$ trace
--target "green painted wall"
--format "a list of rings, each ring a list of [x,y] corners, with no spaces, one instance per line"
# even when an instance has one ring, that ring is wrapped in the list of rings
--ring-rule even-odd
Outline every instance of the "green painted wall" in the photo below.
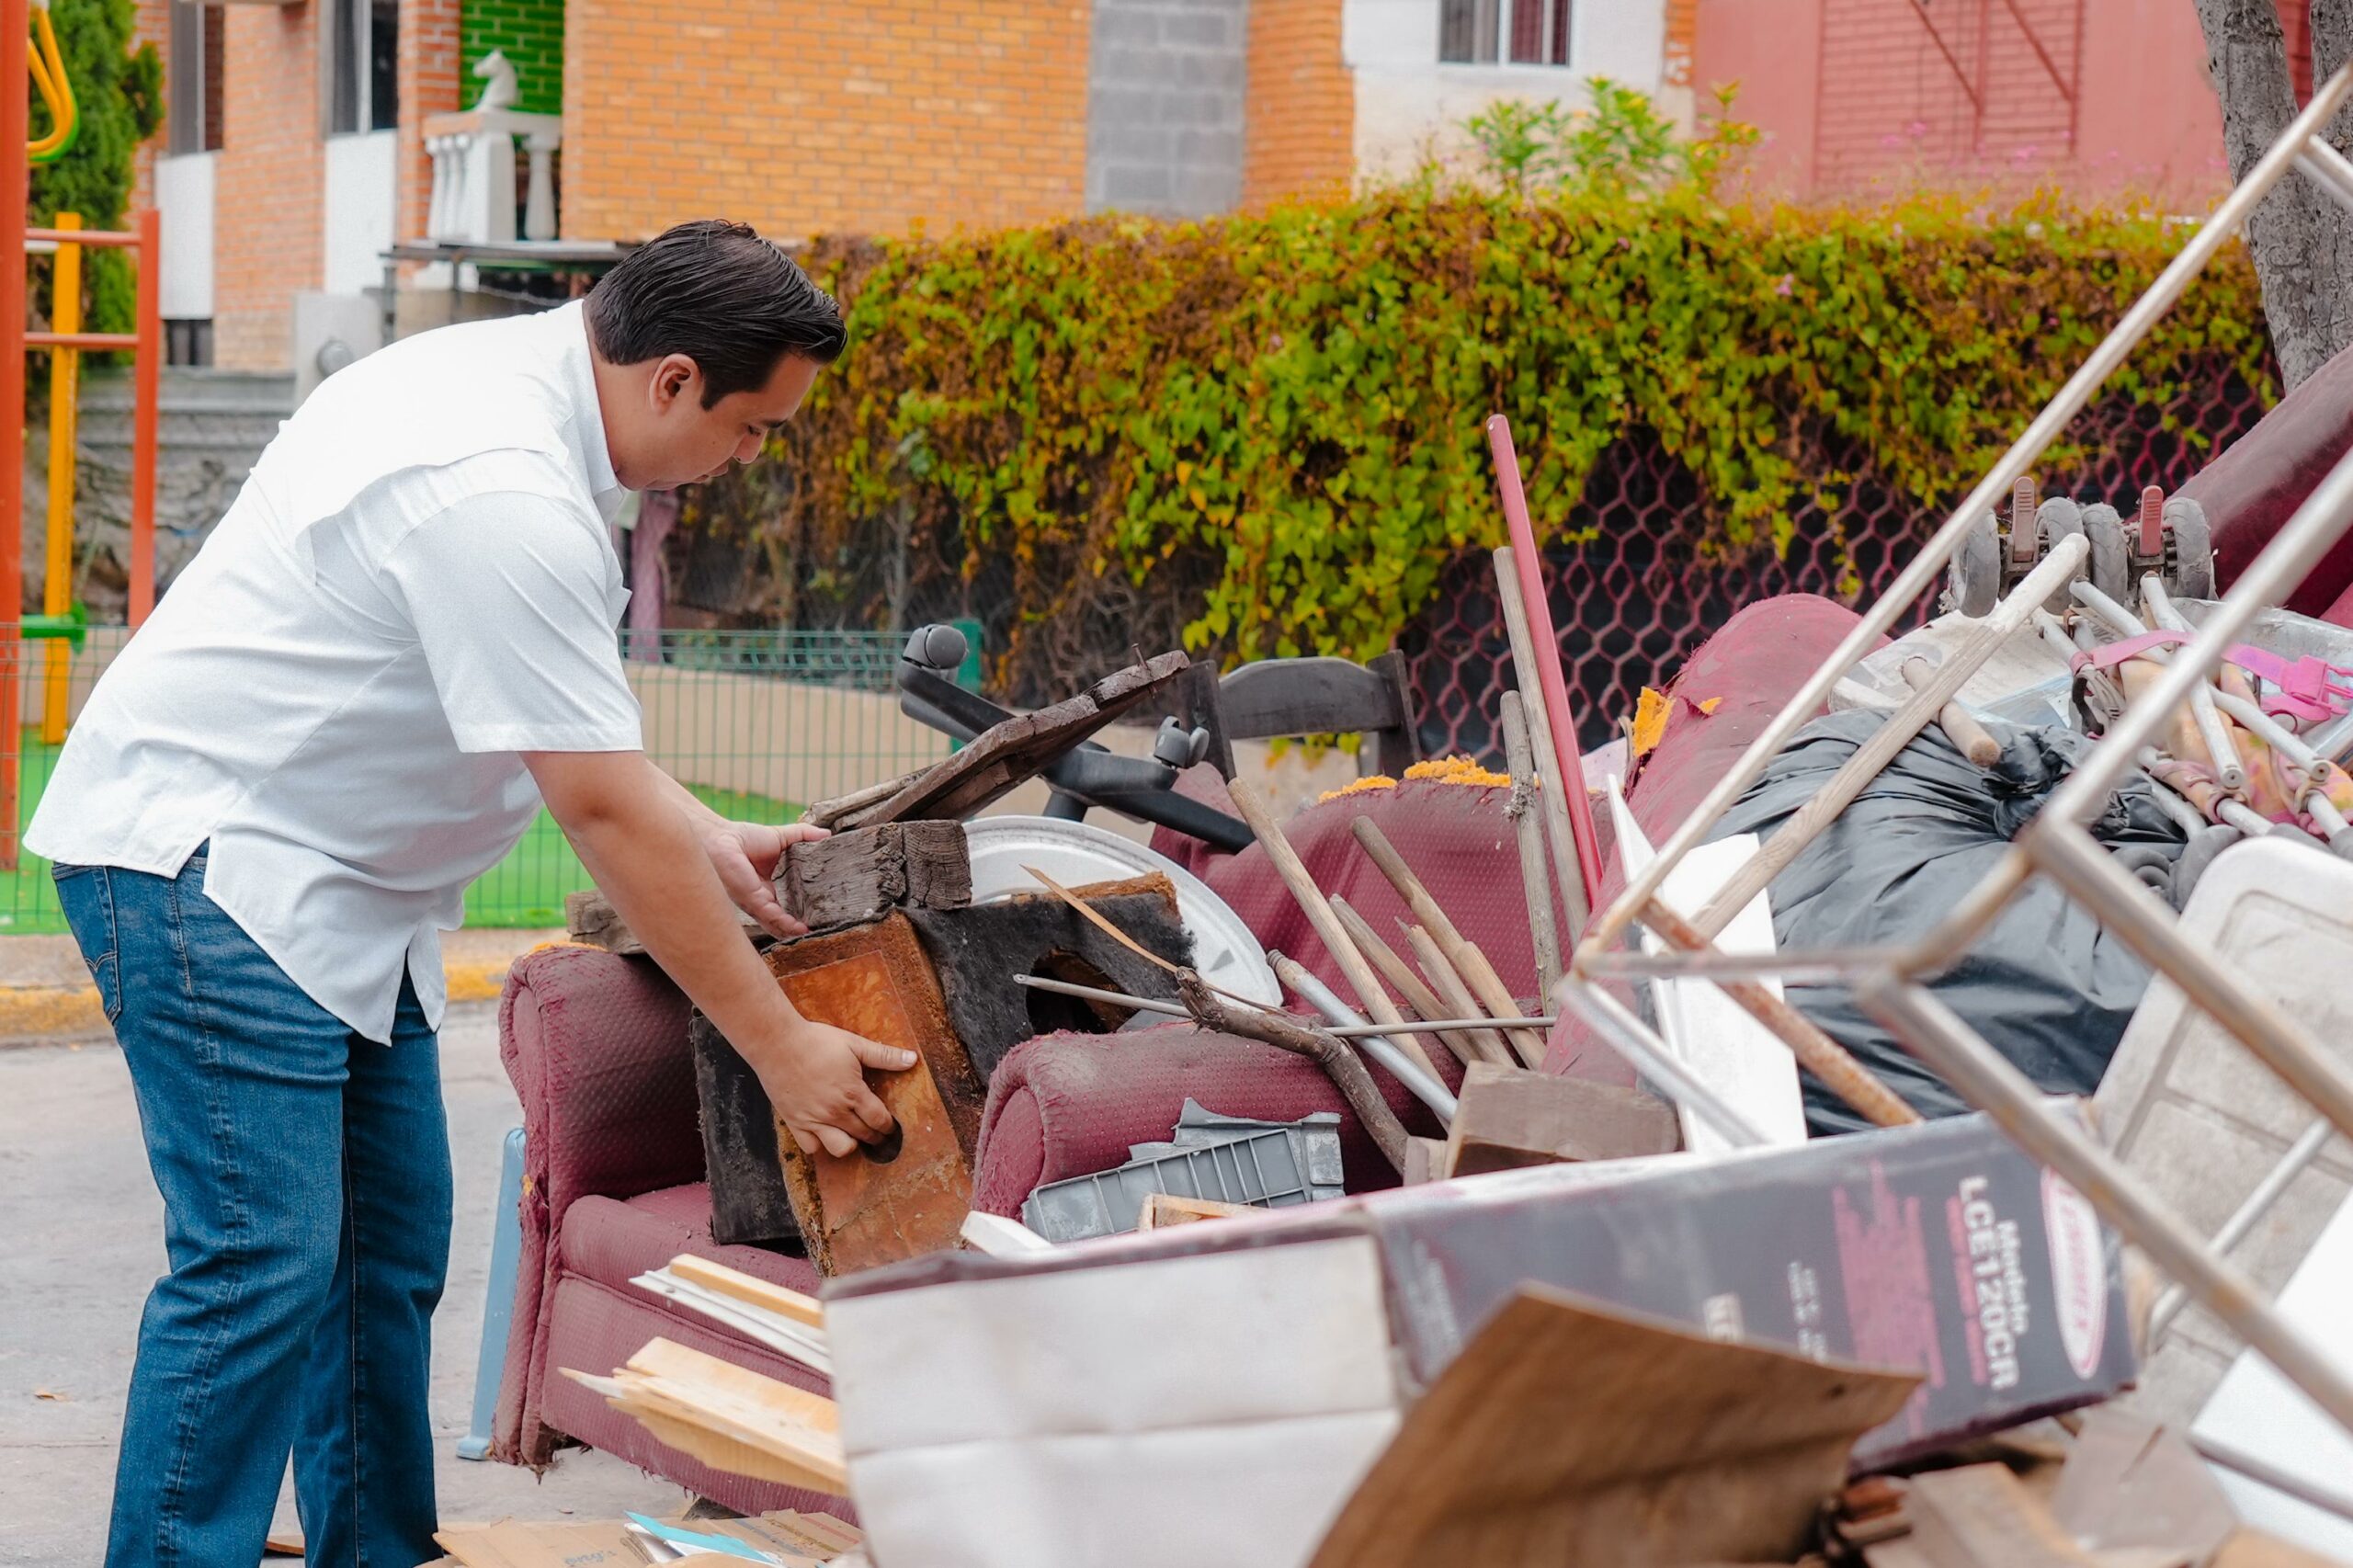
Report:
[[[471,108],[484,86],[471,74],[478,61],[494,49],[502,51],[517,70],[520,98],[519,108],[527,112],[562,113],[564,19],[564,0],[465,0],[460,20],[460,106]]]

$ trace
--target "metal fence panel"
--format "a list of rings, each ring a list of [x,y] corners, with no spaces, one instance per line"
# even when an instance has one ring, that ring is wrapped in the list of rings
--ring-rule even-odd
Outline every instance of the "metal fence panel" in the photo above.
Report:
[[[811,802],[936,761],[948,753],[947,739],[898,712],[892,682],[904,635],[881,631],[665,631],[624,636],[625,665],[643,710],[647,754],[722,813],[749,821],[790,823]],[[543,811],[511,853],[469,888],[466,923],[488,926],[559,927],[565,894],[590,885],[585,870],[554,822]],[[59,749],[42,739],[44,651],[30,643],[19,675],[24,723],[19,741],[18,833],[39,801]],[[0,933],[54,933],[65,930],[46,861],[19,852],[12,868],[0,868]],[[78,713],[93,685],[130,636],[126,627],[95,627],[70,659],[69,713]],[[977,661],[963,675],[976,685]],[[979,629],[965,629],[976,650]]]

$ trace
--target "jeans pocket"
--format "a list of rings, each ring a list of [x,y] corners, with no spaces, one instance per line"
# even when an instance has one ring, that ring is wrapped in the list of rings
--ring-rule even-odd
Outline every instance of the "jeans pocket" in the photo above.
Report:
[[[110,870],[107,868],[60,865],[51,869],[60,905],[100,995],[103,1010],[110,1025],[118,1021],[122,1009],[117,930]]]

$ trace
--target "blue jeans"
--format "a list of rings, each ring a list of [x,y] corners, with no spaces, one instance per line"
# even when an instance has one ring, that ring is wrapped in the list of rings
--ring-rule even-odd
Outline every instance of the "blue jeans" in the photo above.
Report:
[[[391,1046],[367,1041],[314,1002],[202,891],[206,856],[201,849],[176,879],[101,867],[57,867],[58,895],[128,1062],[153,1174],[164,1199],[169,1269],[147,1298],[121,1440],[107,1561],[110,1568],[247,1565],[258,1562],[290,1450],[310,1563],[406,1568],[438,1557],[428,1392],[430,1322],[446,1274],[453,1193],[435,1036],[405,984]]]

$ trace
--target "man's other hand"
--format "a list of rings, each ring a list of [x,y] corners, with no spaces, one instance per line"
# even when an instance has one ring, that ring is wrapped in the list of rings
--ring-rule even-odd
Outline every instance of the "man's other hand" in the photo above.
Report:
[[[798,824],[781,826],[715,820],[704,827],[701,844],[731,901],[767,930],[781,938],[805,935],[807,926],[786,912],[773,886],[773,877],[787,845],[828,837],[827,830]]]
[[[820,1148],[835,1156],[850,1155],[860,1142],[872,1142],[887,1135],[894,1125],[892,1116],[865,1081],[864,1068],[900,1072],[915,1066],[916,1057],[913,1051],[883,1045],[829,1025],[805,1019],[797,1021],[772,1048],[744,1052],[760,1079],[778,1118],[789,1128],[803,1153],[813,1153]]]

